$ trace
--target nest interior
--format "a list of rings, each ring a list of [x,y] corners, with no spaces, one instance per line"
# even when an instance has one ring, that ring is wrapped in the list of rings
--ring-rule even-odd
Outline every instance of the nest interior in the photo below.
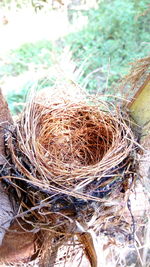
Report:
[[[66,176],[71,176],[75,177],[77,172],[81,173],[83,167],[91,167],[99,162],[110,148],[112,144],[112,139],[115,134],[115,130],[114,126],[110,117],[98,111],[96,108],[92,107],[73,105],[71,105],[64,109],[58,107],[53,111],[49,110],[41,116],[39,123],[37,126],[36,133],[37,147],[39,154],[43,156],[46,162],[48,168],[51,174],[59,177],[63,175]]]

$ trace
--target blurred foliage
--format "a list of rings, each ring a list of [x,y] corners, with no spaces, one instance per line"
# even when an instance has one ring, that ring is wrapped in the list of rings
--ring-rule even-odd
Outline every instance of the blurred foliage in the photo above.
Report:
[[[30,67],[37,69],[41,66],[44,70],[45,69],[51,66],[52,62],[51,61],[51,57],[52,45],[50,41],[46,40],[42,40],[35,43],[30,43],[24,44],[17,49],[16,50],[12,50],[8,56],[7,63],[1,65],[1,72],[0,76],[7,75],[16,76],[24,72],[24,71],[28,71]]]
[[[149,34],[150,26],[150,13],[148,10],[149,0],[102,0],[97,2],[97,8],[80,9],[80,2],[84,1],[77,1],[79,4],[79,8],[71,9],[68,8],[67,14],[71,24],[78,25],[78,17],[86,17],[87,23],[82,29],[70,34],[63,38],[58,39],[54,45],[48,40],[42,40],[35,43],[27,43],[15,50],[12,50],[8,56],[7,60],[1,66],[1,72],[0,77],[15,76],[19,75],[31,69],[36,71],[39,69],[49,69],[52,65],[52,55],[60,55],[65,47],[70,47],[74,62],[76,63],[77,67],[81,69],[82,76],[81,74],[78,81],[81,85],[86,87],[91,92],[97,92],[110,94],[114,94],[120,96],[120,92],[114,90],[116,84],[122,75],[126,74],[129,68],[129,62],[133,61],[137,58],[145,57],[149,54],[150,46],[150,39]],[[24,95],[25,91],[23,88],[22,91],[13,98],[13,94],[8,96],[9,102],[21,99],[21,95]],[[51,81],[47,81],[47,86],[51,86]],[[22,3],[28,2],[30,0],[24,0]],[[13,2],[8,0],[7,0],[3,2]],[[21,4],[21,0],[17,2]],[[43,83],[42,87],[46,86]],[[45,77],[43,77],[44,82]]]
[[[22,1],[18,0],[0,0],[0,7],[5,7],[9,9],[13,7],[18,8],[29,7],[33,6],[34,9],[35,7],[35,11],[42,10],[40,9],[45,8],[45,6],[49,8],[55,8],[55,6],[63,5],[64,4],[62,0],[20,0]]]
[[[28,6],[29,4],[29,0],[20,0],[22,1],[18,0],[1,0],[0,3],[0,7],[3,7],[1,8],[5,7],[9,9],[13,8],[12,7],[12,6],[16,8],[21,8],[25,6]]]
[[[61,0],[30,0],[32,1],[32,5],[35,9],[36,13],[39,9],[40,10],[46,6],[46,7],[51,6],[51,8],[55,8],[55,5],[56,3],[60,5],[64,5],[63,1]]]
[[[12,113],[13,114],[15,115],[21,112],[24,106],[24,104],[26,100],[26,95],[28,91],[25,85],[22,89],[21,87],[19,92],[17,92],[13,91],[13,90],[7,94],[8,104],[10,109]]]
[[[93,9],[84,12],[84,16],[88,16],[88,24],[84,29],[79,32],[73,33],[68,36],[64,42],[64,47],[66,42],[69,44],[74,58],[79,66],[86,61],[87,63],[83,66],[85,70],[82,80],[93,70],[101,67],[100,72],[93,75],[90,79],[88,86],[89,90],[94,91],[101,87],[104,90],[106,86],[107,78],[109,78],[107,86],[111,88],[114,83],[123,75],[124,75],[129,67],[128,63],[133,61],[137,58],[140,58],[148,55],[150,48],[150,38],[149,34],[150,26],[150,12],[144,13],[148,6],[149,2],[148,0],[125,0],[127,1],[120,0],[106,1],[100,1],[99,6],[97,10]]]

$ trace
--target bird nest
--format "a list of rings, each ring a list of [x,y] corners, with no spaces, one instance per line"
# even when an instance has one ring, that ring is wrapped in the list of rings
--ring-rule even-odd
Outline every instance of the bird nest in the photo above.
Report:
[[[132,182],[134,177],[133,168],[133,159],[132,155],[135,147],[134,136],[127,122],[119,111],[110,111],[107,106],[96,100],[90,99],[82,101],[75,101],[63,99],[55,101],[46,101],[35,96],[28,104],[16,124],[14,131],[9,133],[7,140],[7,145],[11,155],[11,160],[15,167],[13,171],[13,177],[11,181],[18,197],[20,205],[20,214],[16,215],[22,217],[36,229],[45,229],[55,233],[55,238],[51,238],[51,244],[56,248],[58,243],[58,239],[62,239],[62,235],[72,236],[79,233],[86,226],[86,230],[92,222],[93,215],[96,216],[95,223],[92,225],[96,231],[100,229],[100,209],[102,218],[112,217],[112,211],[105,206],[109,199],[113,199],[126,192]],[[90,260],[90,251],[85,251]],[[83,238],[79,237],[79,241],[81,244]],[[57,232],[60,236],[56,238]],[[82,223],[82,227],[78,226]]]
[[[65,193],[71,192],[71,194],[78,193],[82,195],[85,187],[95,181],[99,184],[102,178],[116,172],[119,170],[118,166],[123,163],[132,150],[134,139],[133,134],[119,113],[115,115],[107,111],[101,111],[99,106],[81,102],[75,103],[69,102],[51,104],[49,107],[43,103],[33,103],[26,108],[16,126],[16,130],[17,139],[13,138],[11,149],[13,153],[15,163],[17,164],[20,171],[27,176],[34,185],[40,186],[44,189],[50,189]],[[24,156],[19,162],[18,151]]]

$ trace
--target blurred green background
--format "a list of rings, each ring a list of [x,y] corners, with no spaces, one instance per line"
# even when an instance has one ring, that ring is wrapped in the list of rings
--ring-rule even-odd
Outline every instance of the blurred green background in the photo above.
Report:
[[[36,85],[44,88],[52,86],[55,81],[54,77],[58,66],[71,79],[75,79],[80,85],[91,93],[96,93],[121,96],[121,92],[116,91],[116,85],[123,75],[127,73],[130,67],[130,63],[136,59],[148,56],[150,49],[150,9],[149,0],[104,0],[99,1],[93,0],[64,0],[63,5],[55,1],[14,1],[8,0],[0,2],[0,28],[1,34],[0,55],[0,85],[8,100],[10,108],[14,114],[18,113],[23,108],[26,95],[32,86]]]

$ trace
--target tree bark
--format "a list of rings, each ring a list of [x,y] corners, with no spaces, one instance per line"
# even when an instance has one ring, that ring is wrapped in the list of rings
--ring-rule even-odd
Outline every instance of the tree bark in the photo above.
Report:
[[[5,152],[4,138],[5,130],[8,126],[12,124],[13,122],[8,106],[8,105],[4,98],[0,88],[0,174],[7,164],[7,162]],[[0,246],[1,244],[3,239],[6,231],[9,227],[12,219],[13,217],[13,209],[8,196],[2,186],[1,181],[0,182]]]
[[[3,178],[2,174],[9,165],[6,157],[5,150],[5,143],[4,138],[5,134],[10,128],[13,124],[13,120],[6,101],[3,96],[1,89],[0,90],[0,263],[10,263],[25,262],[29,260],[30,257],[34,255],[37,250],[36,241],[38,236],[30,231],[30,226],[26,223],[21,220],[14,220],[15,213],[13,209],[12,204],[7,193],[2,184],[2,178]],[[27,231],[23,230],[22,225],[25,229],[29,229]]]

